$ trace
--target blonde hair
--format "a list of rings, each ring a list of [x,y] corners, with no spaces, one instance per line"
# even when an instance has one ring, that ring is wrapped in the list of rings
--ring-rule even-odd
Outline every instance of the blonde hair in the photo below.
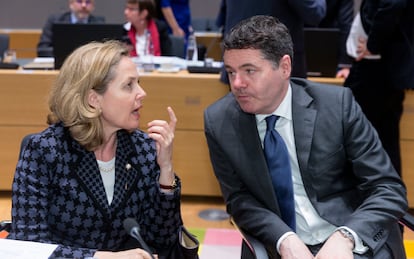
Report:
[[[108,83],[112,81],[115,76],[115,69],[123,57],[128,55],[128,51],[123,43],[116,41],[108,41],[103,43],[95,42],[89,43],[80,47],[67,57],[61,68],[56,80],[51,90],[49,98],[49,108],[51,112],[48,116],[48,124],[61,122],[68,128],[73,138],[88,150],[92,151],[103,142],[103,129],[100,120],[100,115],[101,111],[89,105],[88,98],[90,91],[93,90],[100,94],[104,94],[107,89]]]

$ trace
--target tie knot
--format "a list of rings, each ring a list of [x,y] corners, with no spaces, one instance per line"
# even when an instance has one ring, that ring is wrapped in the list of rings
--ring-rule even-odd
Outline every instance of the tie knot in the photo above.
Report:
[[[265,118],[267,125],[267,130],[271,130],[275,128],[276,121],[278,120],[279,116],[273,115],[271,115]]]

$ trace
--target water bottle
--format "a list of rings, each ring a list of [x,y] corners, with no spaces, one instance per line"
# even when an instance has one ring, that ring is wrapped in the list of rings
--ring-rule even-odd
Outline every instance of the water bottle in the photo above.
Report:
[[[143,67],[145,72],[150,72],[154,70],[155,69],[154,58],[154,47],[151,39],[151,35],[150,32],[147,32],[146,35],[146,41],[144,57],[145,59],[143,65]]]
[[[198,60],[198,56],[197,45],[195,36],[193,32],[191,32],[188,38],[187,44],[186,59],[186,60],[191,61],[196,61]]]

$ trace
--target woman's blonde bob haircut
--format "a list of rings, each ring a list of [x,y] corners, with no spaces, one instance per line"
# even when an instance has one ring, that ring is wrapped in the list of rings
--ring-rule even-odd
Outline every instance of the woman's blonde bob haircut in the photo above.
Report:
[[[95,149],[103,143],[103,129],[100,120],[100,115],[101,111],[89,105],[88,96],[91,90],[95,91],[101,95],[105,93],[109,84],[115,76],[115,70],[122,58],[128,56],[128,51],[124,44],[118,41],[108,41],[103,43],[95,42],[89,43],[80,47],[67,57],[52,87],[49,98],[49,108],[51,112],[48,116],[48,124],[62,122],[64,126],[69,128],[72,137],[88,150],[91,151]]]

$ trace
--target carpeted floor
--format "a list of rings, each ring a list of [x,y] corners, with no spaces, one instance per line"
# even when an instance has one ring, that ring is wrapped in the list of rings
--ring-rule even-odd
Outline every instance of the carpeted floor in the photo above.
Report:
[[[414,257],[414,240],[404,240],[404,244],[406,252],[407,258],[409,259],[413,259]]]
[[[200,243],[200,247],[199,252],[200,259],[240,259],[240,249],[242,240],[240,235],[237,230],[229,229],[210,228],[206,229],[190,228],[189,231],[196,236]]]

